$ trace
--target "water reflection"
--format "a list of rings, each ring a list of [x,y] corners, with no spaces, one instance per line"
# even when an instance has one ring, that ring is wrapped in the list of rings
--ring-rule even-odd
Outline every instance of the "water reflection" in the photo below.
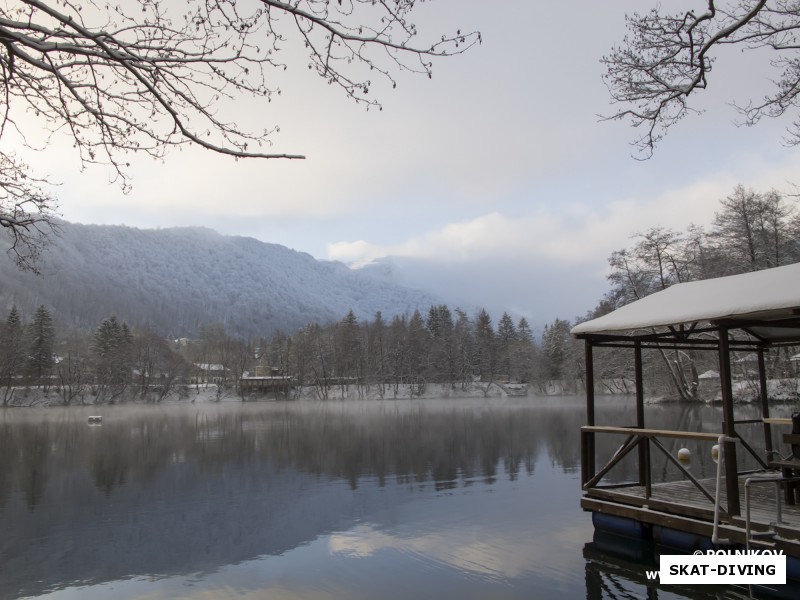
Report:
[[[509,598],[528,597],[583,597],[589,591],[581,549],[593,533],[589,517],[579,511],[579,430],[584,414],[580,399],[463,400],[310,404],[286,403],[135,409],[107,406],[102,427],[88,427],[83,410],[0,411],[0,598],[35,596],[98,598],[312,597],[347,598],[452,596]],[[707,407],[677,408],[652,409],[648,426],[672,428],[678,423],[718,431],[719,410]],[[635,415],[631,400],[610,403],[598,411],[598,421],[624,423]],[[615,478],[635,478],[636,464],[621,464]],[[598,454],[612,454],[620,440],[602,439]]]
[[[800,587],[791,581],[788,585],[774,586],[671,585],[663,586],[647,578],[646,571],[658,571],[659,565],[658,556],[680,554],[678,550],[659,546],[650,541],[637,541],[607,533],[596,531],[593,536],[593,540],[584,546],[586,593],[586,600],[627,600],[633,598],[646,598],[650,600],[680,599],[703,600],[738,600],[768,598],[800,598]]]

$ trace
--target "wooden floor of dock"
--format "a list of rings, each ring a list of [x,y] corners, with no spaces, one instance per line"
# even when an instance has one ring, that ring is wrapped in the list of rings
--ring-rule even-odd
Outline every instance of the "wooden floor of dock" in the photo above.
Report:
[[[652,485],[651,497],[646,499],[645,486],[637,486],[614,488],[593,488],[585,492],[581,502],[582,509],[629,518],[652,525],[659,525],[710,538],[713,532],[714,504],[689,480]],[[768,531],[771,527],[778,535],[772,547],[783,551],[788,555],[800,557],[800,504],[788,505],[784,499],[782,489],[778,489],[774,482],[751,484],[750,499],[751,530],[756,531]],[[739,477],[741,515],[732,517],[723,512],[720,521],[720,537],[742,545],[746,544],[745,493],[745,480],[754,475],[744,475]],[[776,493],[781,494],[782,522],[777,523]],[[699,480],[713,495],[715,488],[715,480],[711,478]],[[724,477],[721,486],[721,507],[727,507],[726,487]]]

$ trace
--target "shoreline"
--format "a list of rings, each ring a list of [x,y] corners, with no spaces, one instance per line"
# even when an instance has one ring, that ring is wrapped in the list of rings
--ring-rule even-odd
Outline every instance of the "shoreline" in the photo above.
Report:
[[[124,405],[147,405],[214,404],[236,402],[243,404],[282,401],[328,402],[347,401],[433,400],[454,398],[489,399],[506,398],[518,400],[560,397],[586,398],[583,389],[567,389],[557,381],[542,385],[474,382],[466,385],[446,383],[408,384],[331,385],[326,388],[310,385],[294,388],[288,397],[281,394],[240,395],[235,389],[220,390],[216,384],[194,384],[177,387],[161,398],[155,391],[143,396],[139,389],[128,389],[110,400],[95,402],[98,396],[88,391],[66,403],[63,390],[55,387],[44,390],[40,388],[12,388],[8,404],[0,402],[0,408],[15,408],[98,407]],[[681,403],[686,404],[713,405],[719,402],[719,395],[709,395],[695,402],[654,394],[645,397],[645,403],[651,405]],[[795,402],[796,398],[784,385],[774,385],[769,399],[771,403]],[[737,404],[749,404],[757,401],[757,397],[750,397],[748,386],[744,382],[734,391]],[[633,395],[622,392],[610,394],[607,390],[596,394],[597,398],[620,398]]]

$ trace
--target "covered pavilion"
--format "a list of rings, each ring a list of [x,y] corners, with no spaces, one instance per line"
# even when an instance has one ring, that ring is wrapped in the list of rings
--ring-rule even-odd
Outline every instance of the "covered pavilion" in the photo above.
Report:
[[[737,446],[753,455],[763,468],[767,468],[776,456],[772,428],[776,425],[785,426],[791,420],[771,418],[767,394],[768,389],[764,355],[772,349],[800,344],[800,267],[799,263],[771,269],[712,279],[677,284],[595,319],[581,323],[572,329],[572,334],[585,343],[586,424],[581,431],[583,506],[586,510],[616,512],[602,503],[615,502],[628,507],[638,504],[650,510],[659,503],[653,498],[653,484],[650,469],[650,451],[654,446],[665,452],[658,438],[702,439],[711,443],[718,434],[724,438],[722,473],[723,489],[712,493],[685,468],[684,473],[706,497],[723,495],[727,502],[722,518],[732,527],[741,513],[741,469],[737,460]],[[717,356],[722,406],[722,422],[718,432],[708,433],[653,430],[646,428],[642,352],[648,349],[715,352]],[[632,352],[636,394],[636,424],[627,427],[598,425],[595,420],[595,351],[598,347]],[[753,352],[757,360],[761,418],[755,421],[763,427],[765,455],[754,450],[737,432],[737,426],[745,423],[734,418],[731,360],[732,351]],[[634,448],[638,449],[639,480],[629,485],[641,488],[642,502],[599,486],[602,477]],[[598,434],[625,434],[627,439],[604,468],[596,469],[596,438]],[[679,523],[669,515],[682,515],[692,519],[708,517],[707,511],[676,508],[675,503],[665,502],[662,507],[667,515],[659,521]],[[618,510],[616,514],[653,521],[655,517],[631,510]],[[800,541],[800,515],[798,511],[798,537]],[[682,468],[678,460],[668,455],[669,459]],[[794,553],[800,555],[799,540]],[[796,441],[784,434],[785,440]],[[699,526],[693,529],[707,531]]]

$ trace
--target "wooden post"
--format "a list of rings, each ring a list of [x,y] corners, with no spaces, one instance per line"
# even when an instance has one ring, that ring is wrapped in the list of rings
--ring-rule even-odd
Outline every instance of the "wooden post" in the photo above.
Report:
[[[591,341],[587,338],[585,341],[585,369],[586,377],[587,425],[595,426],[594,378],[593,361],[593,349]],[[596,468],[595,463],[595,435],[592,431],[581,436],[582,451],[581,452],[582,459],[581,463],[582,481],[582,486],[594,477]]]
[[[766,350],[760,346],[757,353],[759,374],[760,392],[762,419],[768,419],[770,415],[769,411],[768,398],[767,381],[764,355]],[[768,422],[764,422],[763,427],[767,462],[773,458],[773,442],[771,432],[771,426]]]
[[[721,327],[719,331],[719,359],[721,388],[723,407],[723,433],[730,438],[736,437],[733,408],[732,377],[730,361],[730,348],[727,328]],[[736,452],[736,444],[732,442],[725,442],[724,453],[724,459],[728,512],[732,516],[738,516],[741,512],[740,508],[738,478],[738,470]]]
[[[641,429],[645,427],[642,354],[641,342],[637,340],[634,345],[635,363],[635,386],[636,400],[637,428]],[[640,441],[638,451],[639,473],[639,485],[645,486],[646,497],[649,498],[651,494],[650,461],[649,450],[649,438],[645,438]]]

